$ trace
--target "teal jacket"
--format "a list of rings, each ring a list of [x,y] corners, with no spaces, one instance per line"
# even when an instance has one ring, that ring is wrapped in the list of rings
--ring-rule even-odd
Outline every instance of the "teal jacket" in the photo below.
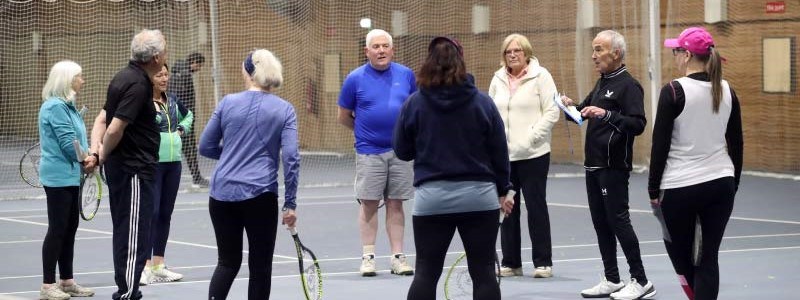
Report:
[[[156,123],[159,124],[161,140],[159,148],[159,162],[181,162],[182,142],[179,129],[183,131],[183,134],[190,134],[193,118],[193,113],[181,104],[174,95],[162,93],[162,99],[167,99],[165,104],[154,103],[157,107]]]
[[[84,122],[73,102],[50,96],[42,105],[39,114],[38,123],[42,157],[39,164],[39,171],[40,181],[44,186],[53,187],[80,186],[81,165],[77,157],[73,144],[73,140],[78,140],[84,152],[88,152],[87,136]]]

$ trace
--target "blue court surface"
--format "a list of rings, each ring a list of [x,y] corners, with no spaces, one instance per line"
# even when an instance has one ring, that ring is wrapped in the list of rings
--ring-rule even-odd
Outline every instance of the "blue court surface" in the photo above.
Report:
[[[745,175],[742,181],[720,254],[721,290],[719,299],[798,299],[800,292],[800,184],[796,175],[782,178]],[[352,186],[331,187],[301,188],[298,194],[298,211],[300,235],[306,245],[318,254],[324,274],[324,299],[375,299],[386,300],[405,299],[412,277],[389,274],[389,249],[382,221],[377,244],[378,277],[364,278],[359,275],[360,249],[357,221],[358,207],[354,200]],[[602,267],[586,200],[583,172],[579,166],[553,165],[548,183],[548,198],[554,249],[554,278],[533,279],[530,259],[531,245],[525,229],[523,235],[524,277],[504,278],[501,285],[503,299],[581,299],[579,291],[594,285],[601,279]],[[207,192],[188,189],[179,195],[173,217],[171,234],[167,249],[167,262],[173,270],[183,273],[185,277],[181,282],[153,284],[142,288],[145,299],[204,299],[216,261],[215,240],[207,208]],[[0,299],[37,299],[41,280],[41,247],[47,224],[45,202],[41,200],[0,200]],[[657,299],[685,299],[664,248],[660,227],[650,209],[646,193],[646,173],[633,173],[630,182],[631,216],[639,240],[647,274],[658,290]],[[81,284],[95,288],[98,299],[109,299],[115,290],[111,253],[111,222],[106,198],[97,217],[91,222],[82,221],[77,235],[75,259],[75,277]],[[276,245],[272,282],[272,299],[303,299],[294,248],[289,232],[280,228]],[[228,299],[246,299],[248,269],[245,262]],[[415,251],[410,212],[412,203],[407,201],[405,251],[413,263]],[[463,249],[457,236],[451,245],[447,262],[453,262]],[[622,251],[618,250],[620,268],[627,279],[627,268]],[[444,299],[441,276],[438,299]],[[343,172],[342,176],[352,176],[352,172]]]

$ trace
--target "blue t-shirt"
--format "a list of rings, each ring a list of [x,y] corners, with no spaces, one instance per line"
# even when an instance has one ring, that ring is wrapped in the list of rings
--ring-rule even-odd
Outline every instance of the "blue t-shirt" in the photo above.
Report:
[[[391,141],[395,123],[403,104],[409,96],[416,91],[415,78],[413,71],[403,65],[392,62],[387,70],[381,71],[374,69],[368,62],[352,71],[345,80],[338,101],[338,106],[355,112],[354,131],[356,152],[360,154],[378,154],[387,152],[392,149]]]

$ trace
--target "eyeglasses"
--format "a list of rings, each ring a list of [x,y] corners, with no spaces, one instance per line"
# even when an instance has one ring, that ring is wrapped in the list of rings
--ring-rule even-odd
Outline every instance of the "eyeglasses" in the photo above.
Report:
[[[687,50],[682,48],[673,48],[672,51],[673,56],[677,56],[679,54],[677,53],[682,53],[687,52]]]
[[[505,50],[504,53],[506,55],[510,55],[515,54],[513,55],[518,55],[524,52],[522,49],[507,49],[509,50]]]

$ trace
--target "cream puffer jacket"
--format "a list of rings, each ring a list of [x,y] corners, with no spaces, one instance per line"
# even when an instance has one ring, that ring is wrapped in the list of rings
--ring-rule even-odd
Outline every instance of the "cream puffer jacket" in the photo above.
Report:
[[[501,67],[494,75],[490,85],[488,94],[493,100],[499,111],[505,126],[510,161],[524,160],[539,157],[551,151],[552,128],[559,118],[559,110],[552,98],[558,91],[551,75],[546,68],[540,66],[537,58],[533,57],[529,59],[527,73],[521,80],[513,96],[510,92],[509,77],[505,67]]]

